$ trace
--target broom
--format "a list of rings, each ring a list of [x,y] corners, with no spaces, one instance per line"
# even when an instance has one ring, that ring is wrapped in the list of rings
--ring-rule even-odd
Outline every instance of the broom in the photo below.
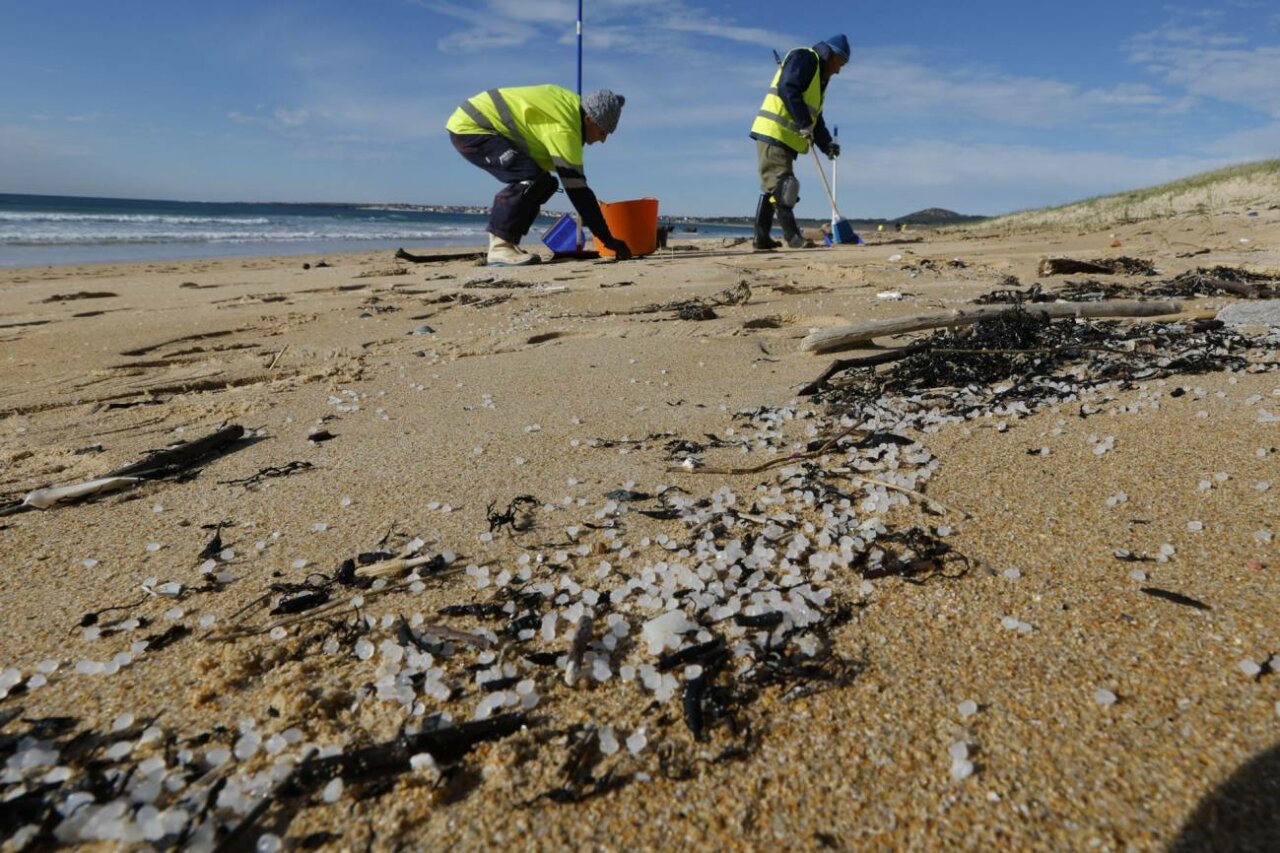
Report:
[[[815,146],[811,145],[810,149],[813,154],[816,165],[832,207],[833,235],[837,243],[860,244],[864,241],[854,232],[850,223],[840,215],[831,189],[822,166]]]

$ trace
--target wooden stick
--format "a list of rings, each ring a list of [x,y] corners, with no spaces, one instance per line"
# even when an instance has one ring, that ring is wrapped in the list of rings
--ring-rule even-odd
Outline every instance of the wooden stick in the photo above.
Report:
[[[285,346],[277,353],[268,367],[268,372],[271,372],[275,367],[277,363],[289,347],[289,344],[285,344]]]
[[[1232,282],[1219,279],[1207,278],[1202,279],[1205,285],[1236,295],[1248,298],[1252,298],[1257,296],[1259,290],[1257,286],[1249,284]]]
[[[474,261],[483,258],[484,254],[480,252],[464,252],[444,253],[429,255],[416,255],[399,248],[395,254],[394,258],[414,263],[429,263],[468,260]]]
[[[1067,302],[1012,306],[984,306],[859,323],[812,332],[801,343],[801,350],[822,353],[851,348],[879,337],[937,328],[964,326],[1019,310],[1053,319],[1072,318],[1129,317],[1150,317],[1177,314],[1183,309],[1178,302],[1116,301],[1077,303]]]
[[[106,473],[103,478],[124,477],[137,477],[143,479],[155,479],[179,471],[221,451],[228,445],[243,438],[245,431],[242,426],[233,424],[218,430],[210,435],[161,450],[134,464]]]
[[[421,556],[417,557],[401,557],[356,568],[354,574],[358,577],[368,579],[382,578],[404,574],[417,567],[425,565],[432,561],[436,557]]]

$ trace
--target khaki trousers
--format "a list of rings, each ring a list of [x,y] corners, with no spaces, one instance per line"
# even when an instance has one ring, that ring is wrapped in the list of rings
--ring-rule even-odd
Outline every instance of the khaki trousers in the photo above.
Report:
[[[758,165],[761,182],[761,191],[769,196],[773,194],[780,180],[788,175],[794,175],[794,163],[797,157],[797,153],[786,146],[770,144],[756,139],[758,158]]]

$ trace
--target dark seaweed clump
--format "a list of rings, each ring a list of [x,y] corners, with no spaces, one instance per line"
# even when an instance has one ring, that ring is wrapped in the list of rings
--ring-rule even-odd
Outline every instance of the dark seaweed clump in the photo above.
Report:
[[[1027,414],[1036,408],[1078,399],[1081,393],[1109,383],[1124,388],[1141,381],[1222,371],[1262,371],[1277,368],[1275,336],[1251,338],[1212,320],[1194,322],[1126,324],[1109,321],[1053,321],[1032,311],[1017,310],[956,330],[939,330],[906,351],[903,357],[885,368],[854,368],[832,382],[824,398],[833,412],[856,418],[898,415],[917,425],[948,418],[969,418],[984,414]]]

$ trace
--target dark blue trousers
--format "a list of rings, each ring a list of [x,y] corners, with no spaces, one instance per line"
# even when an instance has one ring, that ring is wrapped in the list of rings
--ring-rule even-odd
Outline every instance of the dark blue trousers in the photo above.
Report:
[[[489,232],[504,240],[517,244],[529,232],[541,207],[525,197],[525,182],[533,180],[544,174],[544,170],[529,156],[515,148],[509,140],[499,135],[473,134],[457,134],[450,132],[451,141],[459,153],[471,163],[483,169],[507,185],[494,198],[489,223]]]

